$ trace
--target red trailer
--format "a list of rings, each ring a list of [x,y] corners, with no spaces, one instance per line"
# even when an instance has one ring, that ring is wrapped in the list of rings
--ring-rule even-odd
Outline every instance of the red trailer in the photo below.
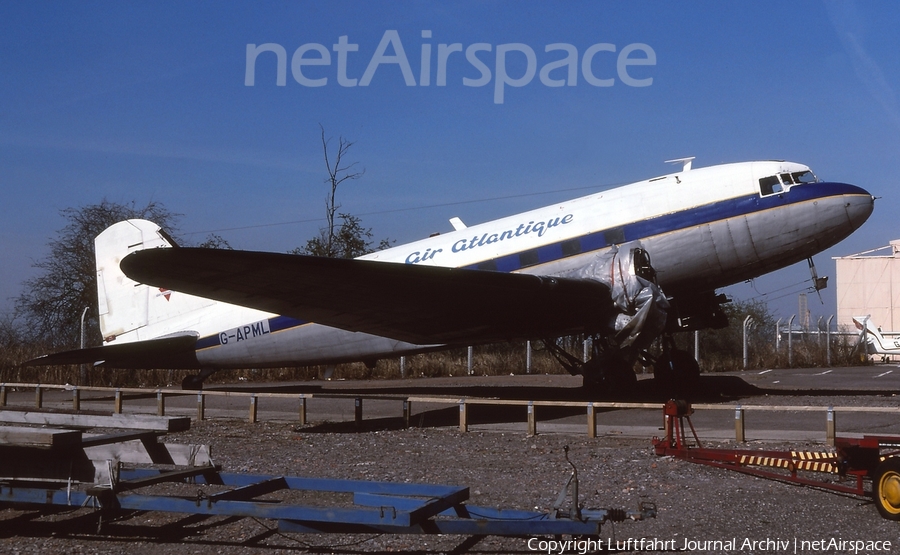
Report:
[[[657,455],[674,457],[693,462],[767,478],[853,495],[873,500],[880,514],[887,519],[900,521],[900,455],[900,435],[865,435],[861,437],[835,437],[834,451],[824,452],[703,448],[690,419],[693,410],[688,402],[671,400],[664,405],[665,438],[653,437],[653,443]],[[808,472],[830,473],[840,477],[844,483],[826,482],[807,477]],[[691,431],[691,438],[686,435],[685,422]]]

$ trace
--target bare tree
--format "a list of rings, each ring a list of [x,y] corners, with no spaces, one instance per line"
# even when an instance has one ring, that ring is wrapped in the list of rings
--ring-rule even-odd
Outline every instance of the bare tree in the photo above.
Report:
[[[354,143],[347,140],[343,137],[339,137],[337,151],[333,156],[333,165],[329,156],[329,146],[330,138],[326,139],[324,127],[320,125],[320,133],[326,167],[328,172],[328,177],[325,181],[330,190],[326,202],[326,232],[323,256],[338,257],[335,247],[336,236],[335,231],[335,217],[340,207],[336,202],[336,194],[338,186],[345,181],[358,179],[364,174],[364,170],[357,172],[350,171],[358,164],[356,162],[346,163],[344,159],[350,148]]]
[[[196,245],[196,247],[201,248],[219,249],[228,250],[233,250],[229,242],[223,237],[215,233],[210,233],[204,241]]]
[[[319,235],[307,241],[306,245],[290,251],[296,254],[306,254],[316,256],[340,258],[354,258],[372,251],[372,230],[362,226],[360,218],[346,213],[339,212],[340,206],[335,199],[339,185],[345,181],[359,179],[365,171],[352,171],[357,162],[347,163],[346,157],[350,148],[354,143],[341,136],[338,140],[337,151],[330,155],[329,148],[330,138],[326,138],[324,128],[320,124],[321,139],[328,176],[324,181],[329,186],[329,193],[326,199],[326,226],[319,230]],[[387,239],[382,239],[375,250],[387,248],[393,243]],[[339,227],[336,219],[342,220]]]

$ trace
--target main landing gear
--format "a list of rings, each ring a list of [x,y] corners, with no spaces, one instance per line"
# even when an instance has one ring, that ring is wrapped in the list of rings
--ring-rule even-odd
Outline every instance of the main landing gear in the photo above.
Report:
[[[566,351],[554,340],[543,340],[547,349],[570,374],[583,376],[584,387],[603,393],[629,393],[636,388],[637,378],[627,349],[621,349],[609,343],[603,336],[591,336],[592,356],[586,363]],[[645,351],[634,357],[647,367],[652,367],[654,372],[654,381],[658,389],[665,392],[687,395],[699,385],[700,371],[698,363],[690,353],[676,348],[673,337],[666,335],[661,338],[662,352],[656,357]]]
[[[633,364],[623,354],[622,350],[608,344],[605,338],[597,335],[591,337],[592,354],[591,358],[585,362],[572,355],[561,347],[556,340],[546,338],[543,342],[547,349],[571,375],[582,375],[584,388],[604,393],[615,392],[627,393],[633,391],[637,383],[637,377],[633,368]]]
[[[183,390],[201,390],[205,379],[218,370],[216,369],[204,368],[197,374],[189,375],[184,378],[181,385]]]

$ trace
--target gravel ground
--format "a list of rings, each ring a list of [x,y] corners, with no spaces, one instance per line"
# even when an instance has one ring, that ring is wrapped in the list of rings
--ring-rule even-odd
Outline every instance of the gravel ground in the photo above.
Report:
[[[710,553],[874,553],[888,541],[892,552],[900,549],[900,524],[881,519],[872,505],[867,501],[655,456],[648,440],[613,438],[588,439],[582,435],[540,434],[530,438],[521,433],[477,431],[464,434],[451,427],[338,433],[325,426],[298,427],[295,423],[264,422],[253,424],[231,420],[214,420],[195,423],[190,431],[177,434],[166,441],[211,444],[214,458],[227,471],[269,474],[460,485],[471,487],[470,504],[523,509],[550,509],[571,471],[563,456],[566,444],[579,471],[581,502],[586,507],[635,509],[642,500],[657,503],[658,519],[604,525],[602,539],[620,541],[621,552],[660,552],[634,549],[626,540],[659,540],[680,551],[688,540],[692,551]],[[274,522],[216,517],[206,519],[154,513],[132,513],[96,532],[96,515],[86,509],[38,517],[29,510],[0,509],[0,553],[80,553],[181,554],[314,552],[319,553],[361,553],[398,551],[414,553],[533,553],[527,539],[488,537],[474,543],[461,536],[309,535],[273,533]],[[749,443],[740,448],[795,448],[824,449],[822,445],[781,445]],[[786,540],[785,548],[764,545],[749,549],[745,541]],[[851,399],[828,398],[828,405],[870,404],[857,396]],[[870,542],[861,549],[855,544],[833,549],[830,540]],[[761,403],[764,399],[745,399],[746,404]],[[720,543],[736,539],[735,548]]]

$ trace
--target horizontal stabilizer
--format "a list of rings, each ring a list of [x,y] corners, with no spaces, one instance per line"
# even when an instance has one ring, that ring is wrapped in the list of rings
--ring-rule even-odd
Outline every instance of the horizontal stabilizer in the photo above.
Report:
[[[194,349],[198,336],[192,332],[178,335],[161,338],[135,342],[73,350],[47,355],[22,363],[22,366],[41,366],[79,364],[102,364],[106,367],[136,369],[169,368],[199,368]]]

